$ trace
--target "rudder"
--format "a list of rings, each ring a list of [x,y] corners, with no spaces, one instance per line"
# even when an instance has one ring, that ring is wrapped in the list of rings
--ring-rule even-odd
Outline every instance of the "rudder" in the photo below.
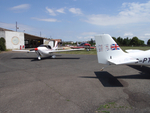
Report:
[[[108,60],[115,58],[120,55],[123,55],[124,53],[121,49],[109,34],[99,34],[101,35],[96,35],[95,38],[96,44],[97,54],[98,62],[103,64],[107,64],[109,63]]]

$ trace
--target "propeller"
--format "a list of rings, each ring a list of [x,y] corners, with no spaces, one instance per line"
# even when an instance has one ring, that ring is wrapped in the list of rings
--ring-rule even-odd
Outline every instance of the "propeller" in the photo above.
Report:
[[[33,50],[38,51],[38,48],[33,48],[35,49],[31,49],[28,51],[35,51]]]

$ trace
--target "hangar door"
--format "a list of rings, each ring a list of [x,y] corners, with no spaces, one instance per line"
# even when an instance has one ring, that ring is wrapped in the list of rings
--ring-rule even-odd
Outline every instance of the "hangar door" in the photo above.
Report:
[[[25,48],[33,48],[37,47],[42,44],[43,44],[43,42],[44,38],[32,35],[26,33],[24,34],[25,36]]]

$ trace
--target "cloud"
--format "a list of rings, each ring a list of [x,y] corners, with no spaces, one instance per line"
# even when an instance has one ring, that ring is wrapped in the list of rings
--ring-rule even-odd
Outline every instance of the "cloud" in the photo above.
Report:
[[[28,9],[30,8],[30,5],[28,4],[20,4],[22,5],[15,6],[9,9],[12,10],[18,13]]]
[[[69,11],[74,14],[82,14],[81,10],[78,8],[70,8]]]
[[[65,13],[65,10],[64,12],[65,8],[56,9],[55,11],[55,9],[51,9],[47,7],[46,8],[46,9],[49,14],[49,15],[54,16],[56,16],[58,12],[59,13]]]
[[[146,36],[150,36],[150,33],[145,33],[147,34],[143,34]]]
[[[86,20],[83,20],[86,22],[91,24],[103,26],[114,25],[120,25],[133,23],[144,22],[150,22],[150,1],[146,3],[123,3],[122,6],[122,11],[121,11],[116,15],[115,16],[109,15],[97,14],[99,15],[92,14],[94,15],[88,15]]]
[[[80,34],[85,36],[78,36],[77,38],[81,40],[85,40],[88,41],[92,39],[90,38],[94,39],[94,35],[98,34],[95,32],[84,32]]]
[[[55,10],[60,13],[65,13],[64,10],[66,8],[62,8]]]
[[[133,36],[133,34],[131,33],[125,33],[124,36]]]
[[[90,39],[94,39],[94,36],[87,36],[81,37],[83,36],[77,36],[78,39],[84,41],[82,40],[86,41],[84,40],[89,41]]]
[[[46,9],[48,11],[49,15],[54,16],[56,16],[55,12],[53,12],[55,11],[49,8],[47,6]]]
[[[94,32],[83,32],[82,35],[96,35],[98,33]]]
[[[46,19],[42,19],[33,17],[30,19],[34,19],[39,21],[52,22],[60,22],[56,19],[50,18]]]

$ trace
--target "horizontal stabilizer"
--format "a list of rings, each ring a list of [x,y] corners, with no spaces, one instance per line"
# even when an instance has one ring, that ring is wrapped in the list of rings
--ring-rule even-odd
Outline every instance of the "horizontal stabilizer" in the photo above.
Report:
[[[128,53],[133,53],[138,52],[142,52],[143,50],[131,49],[127,49],[129,50],[124,50]]]
[[[110,59],[107,61],[109,62],[116,65],[123,64],[132,64],[137,62],[139,61],[134,58],[132,58],[128,56],[119,56],[118,58]]]

